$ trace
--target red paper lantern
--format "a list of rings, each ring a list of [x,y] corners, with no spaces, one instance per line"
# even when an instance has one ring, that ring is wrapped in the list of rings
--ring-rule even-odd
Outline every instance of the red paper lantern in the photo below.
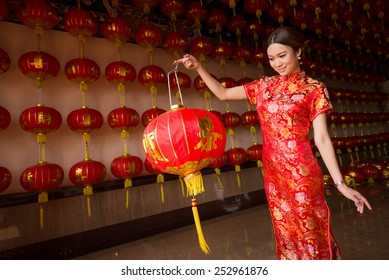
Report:
[[[173,89],[178,89],[178,83],[181,89],[189,89],[191,85],[191,79],[189,75],[183,72],[178,71],[176,72],[177,74],[178,81],[177,83],[177,79],[172,75],[169,76],[170,86]]]
[[[268,61],[268,59],[266,51],[260,48],[255,48],[257,49],[252,50],[252,57],[251,59],[252,63],[259,65],[259,66],[267,63]]]
[[[166,112],[166,110],[156,107],[149,109],[144,112],[141,117],[141,122],[144,127],[145,127],[154,119]]]
[[[32,51],[21,55],[18,61],[18,66],[21,72],[27,77],[41,81],[51,78],[56,77],[60,70],[60,64],[58,60],[53,56],[47,53],[40,51]]]
[[[215,115],[205,110],[199,109],[178,108],[165,113],[160,116],[149,123],[144,132],[143,137],[143,147],[145,151],[147,159],[162,172],[169,173],[182,176],[187,183],[189,194],[195,196],[204,190],[193,181],[198,180],[201,175],[200,170],[204,167],[208,166],[212,161],[223,153],[226,141],[225,131],[222,124]]]
[[[138,81],[144,86],[149,87],[151,92],[156,91],[157,86],[160,85],[166,84],[166,76],[165,71],[161,67],[154,65],[148,65],[141,68],[138,73]]]
[[[366,176],[360,167],[350,166],[343,170],[342,171],[343,176],[346,177],[346,181],[348,179],[346,176],[351,177],[349,178],[354,181],[351,181],[356,184],[360,184],[361,183],[366,179]]]
[[[247,153],[248,160],[253,161],[261,161],[262,159],[262,145],[257,143],[248,148],[246,153]]]
[[[200,25],[200,21],[204,20],[207,18],[208,12],[205,5],[202,4],[201,1],[193,1],[189,3],[188,2],[185,14],[185,17],[189,20],[194,21],[196,26],[198,26]]]
[[[209,14],[207,20],[207,25],[214,28],[216,33],[220,33],[221,32],[221,28],[228,23],[228,18],[224,9],[220,8],[213,8]]]
[[[230,112],[230,111],[222,114],[223,121],[223,125],[227,128],[235,128],[239,126],[241,122],[241,118],[239,114],[235,112]]]
[[[43,29],[51,29],[57,24],[58,20],[58,16],[56,11],[50,4],[43,0],[31,0],[27,1],[21,1],[17,9],[17,14],[20,20],[23,24],[32,28],[39,27]]]
[[[110,18],[105,19],[102,25],[101,26],[101,32],[105,39],[106,39],[113,42],[126,42],[131,38],[132,34],[131,28],[129,23],[125,18],[121,17],[113,17],[115,18],[110,17]]]
[[[174,59],[178,59],[181,53],[185,51],[188,47],[189,43],[187,39],[181,32],[174,31],[166,34],[165,37],[164,48],[168,53],[172,54]]]
[[[90,108],[85,107],[83,108],[77,109],[68,114],[67,120],[67,124],[71,129],[71,130],[83,133],[89,133],[93,131],[102,127],[103,123],[103,118],[102,114],[98,111]]]
[[[136,43],[146,48],[155,47],[162,45],[162,41],[163,35],[161,29],[154,24],[150,23],[146,23],[138,27],[138,28],[135,33],[135,39]]]
[[[185,2],[181,0],[162,0],[162,2],[160,6],[161,11],[165,16],[170,17],[170,18],[172,21],[176,21],[177,17],[178,17],[184,14],[185,10]]]
[[[272,3],[267,10],[269,16],[274,19],[278,21],[278,23],[283,24],[288,17],[289,17],[292,12],[292,9],[290,5],[290,1],[288,0],[273,0]]]
[[[130,82],[133,82],[136,78],[136,71],[134,67],[130,64],[126,62],[122,61],[116,61],[107,65],[105,69],[105,76],[107,80],[111,83],[115,85],[123,84],[124,85]]]
[[[85,58],[76,58],[67,62],[64,68],[65,76],[71,81],[78,83],[86,83],[86,84],[94,82],[100,77],[100,69],[97,63],[91,59]]]
[[[238,147],[232,147],[231,149],[227,150],[228,164],[232,166],[239,166],[246,162],[247,160],[247,155],[246,151],[242,148]]]
[[[79,186],[83,186],[83,193],[87,199],[87,204],[88,216],[91,216],[90,200],[90,196],[93,195],[93,185],[94,185],[103,181],[106,175],[106,169],[103,163],[89,159],[84,160],[79,162],[70,167],[69,174],[69,178],[71,182],[75,185]]]
[[[10,171],[7,168],[0,166],[0,193],[4,192],[10,185],[12,181],[12,175]]]
[[[248,25],[245,32],[247,36],[252,36],[255,42],[255,47],[258,47],[258,43],[260,39],[259,36],[260,33],[261,35],[264,31],[264,25],[263,25],[258,21],[254,19],[251,19],[248,23]]]
[[[250,128],[250,127],[255,126],[259,124],[258,113],[255,111],[251,111],[251,110],[243,113],[240,117],[240,123],[244,126]]]
[[[120,107],[111,111],[108,115],[107,119],[108,125],[112,128],[120,129],[121,130],[125,130],[131,127],[135,127],[139,124],[140,120],[140,117],[136,110],[135,110],[131,108],[124,107]]]
[[[236,61],[241,63],[240,67],[245,66],[241,64],[249,61],[251,61],[250,60],[252,56],[252,48],[246,45],[239,45],[234,47],[234,51],[232,56],[232,60]]]
[[[4,50],[0,48],[0,74],[2,74],[8,71],[9,67],[10,67],[11,61],[9,56]]]
[[[19,118],[19,124],[22,129],[28,132],[35,133],[35,134],[42,133],[48,133],[57,130],[61,126],[62,122],[62,117],[60,113],[56,109],[42,105],[37,106],[28,108],[24,110],[21,114]]]
[[[231,43],[222,41],[217,43],[213,46],[213,49],[211,53],[211,57],[217,61],[220,62],[221,65],[225,65],[225,62],[232,56],[233,50]]]
[[[218,80],[224,87],[229,88],[235,87],[237,84],[236,80],[230,77],[222,77],[218,79]]]
[[[0,20],[5,20],[8,16],[9,9],[8,6],[7,0],[0,0]]]
[[[138,7],[142,9],[145,14],[149,14],[151,10],[151,9],[155,8],[159,5],[160,1],[161,0],[132,0],[132,3]]]
[[[1,131],[7,128],[9,125],[11,121],[11,116],[8,110],[5,108],[1,106],[0,107],[0,131]]]
[[[292,25],[293,25],[302,29],[303,30],[305,30],[309,24],[309,23],[313,21],[313,15],[311,10],[308,10],[300,8],[299,9],[295,9],[295,13],[291,15],[289,19]]]
[[[258,19],[260,20],[260,18],[263,14],[263,12],[267,9],[271,2],[267,0],[244,0],[244,7],[247,12],[253,14],[255,14]]]
[[[89,12],[82,9],[77,8],[69,11],[65,14],[63,22],[64,28],[67,32],[76,37],[82,36],[86,37],[90,37],[94,35],[97,31],[98,27],[97,19]]]
[[[62,184],[64,177],[64,172],[62,168],[57,164],[44,162],[41,162],[37,164],[27,168],[22,173],[20,177],[20,183],[22,187],[26,190],[30,192],[34,192],[39,191],[39,192],[46,191],[57,188]]]
[[[245,85],[250,83],[254,81],[255,80],[249,77],[244,77],[242,78],[237,81],[237,85]]]
[[[192,39],[189,46],[189,50],[192,55],[199,57],[200,60],[203,61],[205,60],[205,57],[211,53],[213,49],[213,45],[211,39],[207,37],[203,36],[196,36],[196,37]]]

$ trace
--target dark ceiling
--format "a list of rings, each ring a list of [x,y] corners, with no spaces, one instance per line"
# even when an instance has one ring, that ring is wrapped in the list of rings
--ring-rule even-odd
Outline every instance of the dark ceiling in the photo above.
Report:
[[[233,1],[227,0],[178,1],[172,0],[134,0],[130,1],[114,0],[96,0],[68,1],[58,0],[49,2],[57,9],[60,20],[55,29],[64,30],[61,21],[66,11],[80,4],[81,8],[91,11],[96,17],[100,24],[114,13],[119,16],[125,17],[130,23],[132,30],[135,32],[139,26],[147,21],[157,24],[164,33],[174,30],[171,18],[162,11],[162,7],[169,2],[181,2],[185,7],[185,12],[177,17],[175,28],[193,39],[195,29],[194,22],[186,17],[187,10],[191,2],[201,2],[207,11],[207,18],[201,21],[201,34],[210,38],[215,42],[221,39],[236,44],[237,40],[236,32],[228,28],[228,23],[222,26],[221,37],[217,36],[215,28],[207,22],[212,10],[223,8],[229,23],[234,15],[242,15],[248,24],[253,21],[260,22],[261,30],[259,34],[260,44],[275,27],[282,25],[291,25],[300,29],[308,41],[309,56],[314,59],[328,62],[334,64],[341,64],[371,72],[372,65],[376,72],[388,79],[389,41],[389,0],[300,0],[296,1],[284,0],[237,0]],[[248,2],[253,3],[268,2],[259,20],[254,13],[245,8]],[[19,22],[15,12],[21,1],[8,0],[9,8],[9,15],[6,21]],[[243,30],[240,39],[242,44],[254,46],[253,36]],[[156,3],[147,15],[141,4]],[[282,21],[276,16],[286,14]],[[332,53],[335,48],[337,52],[337,56]],[[332,13],[328,10],[335,7]],[[99,32],[94,36],[102,36]],[[133,37],[129,42],[135,42]],[[228,6],[235,3],[235,7]]]

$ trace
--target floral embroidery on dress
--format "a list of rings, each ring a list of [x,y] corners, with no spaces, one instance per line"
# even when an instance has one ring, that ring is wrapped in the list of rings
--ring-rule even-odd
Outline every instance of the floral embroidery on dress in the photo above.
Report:
[[[321,259],[340,258],[338,250],[333,253],[332,247],[337,247],[331,233],[329,211],[325,199],[323,178],[322,171],[311,149],[309,136],[309,131],[313,120],[319,115],[325,112],[330,114],[332,107],[328,93],[324,84],[307,76],[302,71],[286,77],[282,76],[265,77],[244,86],[249,101],[256,105],[262,133],[263,145],[262,153],[264,177],[264,186],[273,223],[277,255],[279,259]]]

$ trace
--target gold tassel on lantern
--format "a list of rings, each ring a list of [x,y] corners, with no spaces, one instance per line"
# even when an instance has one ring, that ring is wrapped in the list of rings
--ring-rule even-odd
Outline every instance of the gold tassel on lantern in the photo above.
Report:
[[[236,175],[238,187],[240,188],[241,186],[241,181],[239,171],[240,173],[241,169],[239,165],[236,165],[235,168]]]
[[[204,192],[203,178],[200,172],[194,172],[196,173],[192,173],[184,177],[184,180],[186,184],[188,194],[191,196],[196,196],[196,195],[201,193]]]
[[[93,194],[93,190],[92,186],[88,185],[83,188],[83,192],[84,196],[86,196],[87,201],[87,205],[88,217],[91,217],[91,209],[90,198]]]
[[[159,173],[157,176],[157,183],[161,184],[160,185],[161,200],[163,204],[165,201],[164,189],[163,185],[164,181],[164,177],[163,173]]]
[[[132,180],[131,178],[127,178],[124,180],[125,196],[125,201],[126,207],[128,210],[129,206],[129,188],[132,187]]]
[[[215,168],[214,170],[216,174],[218,182],[221,187],[222,189],[223,187],[223,186],[220,176],[221,172],[219,168]]]
[[[46,192],[42,192],[38,194],[38,199],[40,214],[40,228],[43,229],[44,225],[44,203],[48,202],[48,193]]]
[[[205,254],[209,254],[210,253],[210,249],[204,237],[201,226],[199,215],[198,213],[196,200],[194,197],[192,200],[192,210],[194,218],[195,224],[199,242],[199,244],[202,250]]]

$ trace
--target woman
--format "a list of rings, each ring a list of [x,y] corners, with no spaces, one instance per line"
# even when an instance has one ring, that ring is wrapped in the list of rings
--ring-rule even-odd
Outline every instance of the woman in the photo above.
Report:
[[[370,203],[357,191],[348,187],[342,177],[328,132],[326,117],[333,109],[325,85],[309,77],[301,71],[299,61],[303,48],[303,43],[298,32],[293,28],[285,26],[276,29],[269,37],[267,43],[267,54],[271,66],[280,76],[264,77],[247,85],[230,88],[226,88],[208,73],[198,60],[191,55],[187,54],[173,63],[182,63],[188,69],[197,71],[212,92],[221,100],[235,100],[248,98],[251,103],[256,105],[262,131],[263,145],[263,157],[264,187],[273,223],[277,257],[281,259],[340,259],[339,249],[333,237],[330,226],[330,212],[325,200],[324,185],[322,171],[311,149],[308,132],[312,123],[314,131],[314,141],[329,172],[339,191],[346,197],[354,202],[358,212],[363,213],[365,204],[371,211]]]

